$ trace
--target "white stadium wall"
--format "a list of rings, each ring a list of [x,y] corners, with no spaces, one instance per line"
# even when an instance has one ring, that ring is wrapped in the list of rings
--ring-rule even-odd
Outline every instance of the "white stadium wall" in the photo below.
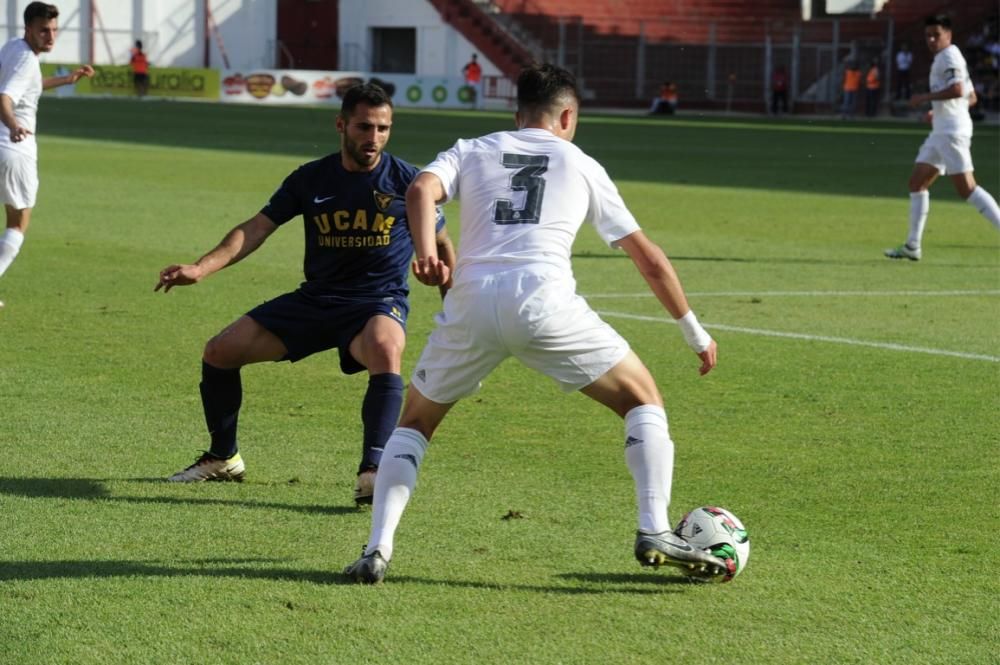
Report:
[[[448,77],[461,76],[461,69],[475,52],[486,76],[500,76],[500,70],[481,55],[476,47],[452,27],[444,23],[440,15],[430,2],[422,0],[339,0],[339,22],[340,69],[370,69],[372,46],[372,28],[415,27],[417,32],[416,74],[423,76]]]
[[[43,55],[43,63],[90,63],[97,65],[127,65],[134,40],[141,39],[153,67],[203,68],[206,61],[206,5],[210,11],[219,32],[208,39],[208,66],[228,74],[274,68],[278,29],[277,0],[53,0],[60,11],[60,34],[52,53]],[[372,72],[372,35],[375,28],[416,28],[415,77],[447,79],[445,88],[461,84],[462,66],[477,52],[485,76],[502,76],[501,72],[455,29],[444,23],[436,9],[426,0],[339,0],[339,71]],[[23,35],[22,13],[29,0],[8,0],[6,14],[1,16],[4,41]]]
[[[60,12],[60,34],[53,52],[44,56],[44,60],[54,62],[92,62],[96,64],[127,64],[129,57],[129,50],[136,39],[142,39],[151,63],[165,67],[202,67],[205,63],[205,0],[53,0]],[[231,68],[269,67],[273,65],[274,44],[277,31],[277,0],[209,0],[208,4]],[[6,15],[0,17],[4,24],[4,41],[23,35],[23,11],[29,0],[9,0]],[[224,60],[218,39],[212,38],[208,50],[210,67],[224,68]]]

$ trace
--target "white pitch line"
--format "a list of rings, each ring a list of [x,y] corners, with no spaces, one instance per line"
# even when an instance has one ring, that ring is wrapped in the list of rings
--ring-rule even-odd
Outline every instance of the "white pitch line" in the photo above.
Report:
[[[732,291],[710,292],[688,292],[687,297],[850,297],[945,297],[968,296],[993,296],[1000,295],[1000,290],[950,290],[928,291]],[[653,297],[651,292],[628,293],[592,294],[582,296],[588,299],[634,298]]]
[[[896,351],[927,354],[993,362],[1000,362],[1000,357],[996,356],[905,345],[892,343],[876,342],[846,338],[798,333],[785,332],[728,325],[724,324],[701,323],[705,328],[763,336],[806,340],[875,348]],[[604,316],[656,322],[666,322],[673,323],[673,319],[606,311],[597,311],[600,315]]]

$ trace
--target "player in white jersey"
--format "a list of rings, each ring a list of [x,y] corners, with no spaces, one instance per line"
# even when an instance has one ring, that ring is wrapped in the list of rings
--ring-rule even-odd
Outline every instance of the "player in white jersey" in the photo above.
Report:
[[[661,396],[649,371],[624,340],[577,295],[570,263],[571,245],[583,222],[589,222],[609,246],[625,250],[671,317],[677,320],[689,345],[700,358],[702,375],[716,365],[717,346],[690,310],[678,278],[664,252],[641,231],[603,167],[572,144],[580,101],[572,74],[558,67],[544,65],[527,68],[518,79],[517,131],[498,132],[473,140],[460,140],[431,163],[415,179],[407,192],[407,207],[417,255],[413,271],[419,280],[433,286],[449,279],[449,270],[436,258],[433,242],[435,206],[449,199],[461,199],[461,239],[453,284],[433,332],[415,368],[400,422],[386,446],[375,485],[371,533],[363,556],[344,571],[355,582],[374,583],[382,581],[392,554],[394,533],[416,482],[417,472],[432,434],[456,401],[475,392],[491,370],[510,355],[555,380],[566,391],[578,390],[612,410],[625,420],[624,455],[635,484],[639,515],[634,554],[642,565],[673,565],[707,577],[724,572],[725,563],[671,533],[668,515],[673,466],[673,447]]]
[[[910,199],[909,233],[906,242],[896,247],[884,250],[885,257],[918,261],[922,257],[921,241],[929,210],[929,188],[939,175],[946,174],[950,176],[958,194],[980,212],[995,228],[1000,229],[1000,208],[994,198],[974,181],[971,153],[972,123],[968,108],[976,103],[976,97],[965,60],[959,48],[952,44],[951,18],[942,15],[928,17],[925,22],[925,36],[928,47],[934,55],[929,78],[929,93],[914,95],[910,100],[910,107],[921,107],[930,101],[932,108],[929,114],[932,125],[932,131],[919,150],[909,181]]]
[[[24,11],[25,37],[8,41],[0,50],[0,119],[7,131],[0,130],[0,192],[6,211],[6,229],[0,236],[0,277],[7,270],[21,248],[35,202],[38,188],[37,163],[37,147],[35,136],[37,107],[43,89],[74,83],[83,76],[93,77],[95,71],[88,64],[70,74],[43,79],[39,61],[39,53],[52,51],[58,31],[58,9],[53,5],[32,1]]]

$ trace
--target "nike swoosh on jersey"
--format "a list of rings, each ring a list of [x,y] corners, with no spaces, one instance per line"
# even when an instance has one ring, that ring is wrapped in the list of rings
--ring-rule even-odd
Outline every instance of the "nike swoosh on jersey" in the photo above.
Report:
[[[320,197],[318,196],[314,197],[314,204],[319,204],[330,200],[336,197],[336,195],[331,195],[333,196],[324,197]]]

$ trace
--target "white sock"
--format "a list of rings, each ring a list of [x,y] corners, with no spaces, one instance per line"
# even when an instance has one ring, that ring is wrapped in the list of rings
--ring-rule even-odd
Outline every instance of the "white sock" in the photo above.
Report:
[[[625,444],[625,454],[626,462],[635,483],[638,512],[639,530],[649,533],[659,533],[671,528],[668,515],[673,469],[674,446],[669,434],[666,414],[662,406],[644,405],[632,409],[625,416],[626,439]]]
[[[0,234],[0,277],[4,274],[17,255],[24,241],[24,236],[19,230],[11,228],[7,228],[3,234]]]
[[[1000,207],[992,196],[980,186],[978,186],[966,200],[974,207],[996,228],[1000,231]]]
[[[910,192],[909,235],[906,242],[907,246],[913,249],[921,249],[921,244],[922,236],[929,211],[929,191]]]
[[[387,561],[391,558],[393,550],[393,537],[401,517],[416,484],[418,470],[429,443],[421,433],[413,429],[399,427],[395,429],[385,446],[378,470],[374,487],[371,531],[365,553],[370,554],[378,549]]]

